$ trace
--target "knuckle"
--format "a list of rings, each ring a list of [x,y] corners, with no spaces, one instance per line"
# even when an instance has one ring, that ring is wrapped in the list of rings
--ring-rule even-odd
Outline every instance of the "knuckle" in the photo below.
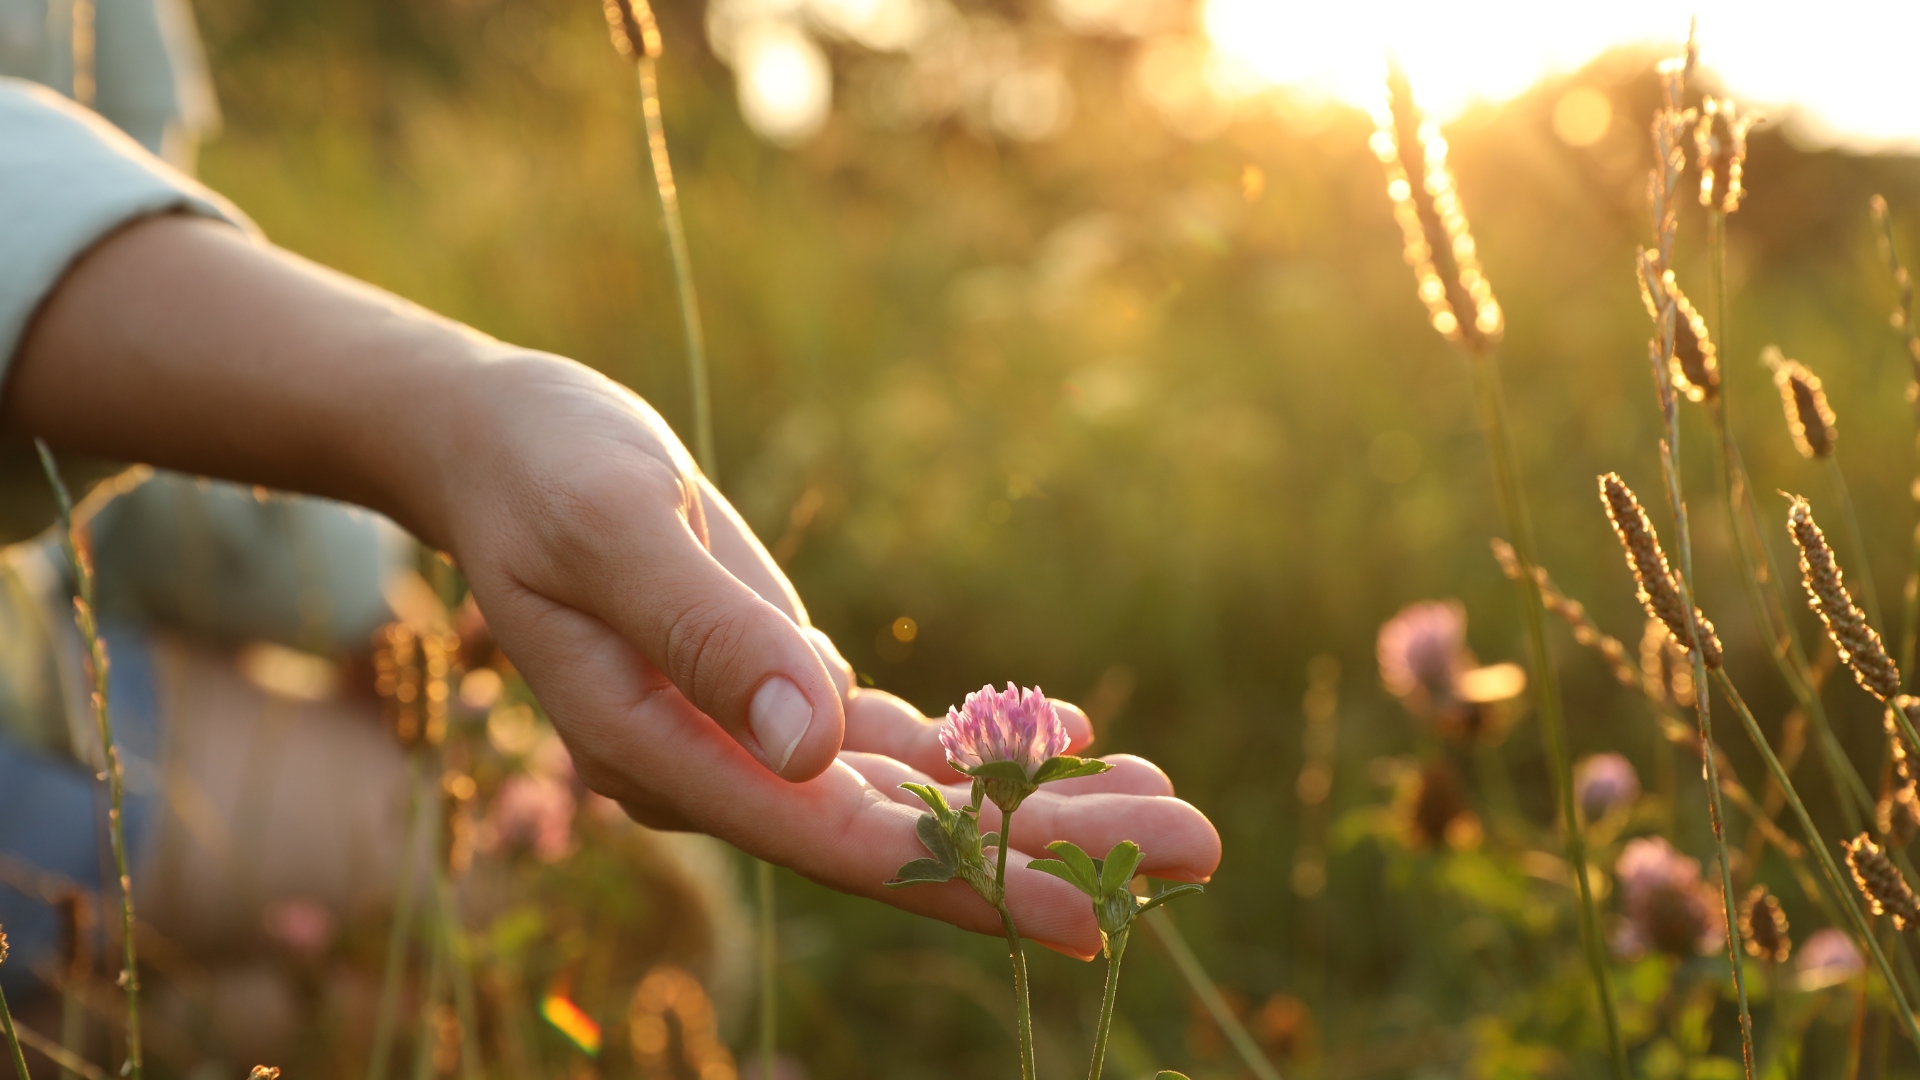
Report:
[[[744,619],[723,604],[701,599],[691,599],[678,607],[678,612],[668,625],[663,646],[663,655],[669,671],[678,685],[696,704],[707,701],[736,669],[748,631]]]

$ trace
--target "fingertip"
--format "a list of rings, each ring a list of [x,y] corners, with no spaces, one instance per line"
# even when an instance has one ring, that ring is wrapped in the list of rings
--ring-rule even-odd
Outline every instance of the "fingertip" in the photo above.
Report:
[[[844,700],[851,692],[853,684],[853,669],[827,635],[816,627],[806,626],[801,630],[808,642],[820,659],[839,696]]]
[[[1095,736],[1090,718],[1080,707],[1070,702],[1058,699],[1049,699],[1054,706],[1056,713],[1069,735],[1069,752],[1077,754],[1094,741]]]

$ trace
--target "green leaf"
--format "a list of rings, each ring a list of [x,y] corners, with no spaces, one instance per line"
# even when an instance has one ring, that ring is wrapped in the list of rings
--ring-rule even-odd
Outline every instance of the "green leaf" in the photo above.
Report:
[[[1028,862],[1028,868],[1046,873],[1061,879],[1090,896],[1094,894],[1068,863],[1053,859],[1037,859]]]
[[[980,842],[981,848],[995,848],[999,847],[1000,841],[1000,835],[998,831],[992,831],[982,835]]]
[[[1204,886],[1196,883],[1186,883],[1170,886],[1158,892],[1153,896],[1142,901],[1138,911],[1143,913],[1180,896],[1204,892]]]
[[[1033,779],[1034,783],[1041,784],[1053,781],[1100,774],[1110,770],[1113,766],[1105,761],[1068,755],[1060,755],[1049,759],[1040,766]]]
[[[1081,849],[1070,841],[1060,840],[1049,844],[1047,848],[1074,870],[1076,884],[1091,897],[1098,897],[1100,874],[1094,861]]]
[[[921,841],[936,862],[950,870],[959,866],[959,854],[949,834],[941,821],[932,813],[922,813],[916,822],[916,831]]]
[[[922,883],[943,883],[951,880],[955,874],[954,868],[933,859],[919,859],[905,864],[898,870],[895,878],[883,883],[890,888],[901,888]]]
[[[1121,841],[1112,848],[1104,859],[1099,884],[1099,896],[1126,890],[1142,857],[1141,849],[1131,841]]]
[[[1030,782],[1023,766],[1014,761],[988,761],[966,772],[969,776],[982,780],[1001,780],[1025,784]]]
[[[954,812],[940,790],[929,785],[909,782],[899,785],[902,789],[910,791],[921,799],[938,817],[940,821],[944,824],[950,819]]]

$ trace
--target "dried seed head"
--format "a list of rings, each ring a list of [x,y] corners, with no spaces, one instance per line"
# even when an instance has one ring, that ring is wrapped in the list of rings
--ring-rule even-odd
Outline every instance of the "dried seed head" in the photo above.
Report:
[[[1786,961],[1792,951],[1787,919],[1779,901],[1762,885],[1754,885],[1740,908],[1740,923],[1745,950],[1753,957],[1777,963]]]
[[[1795,496],[1789,512],[1788,529],[1801,554],[1800,565],[1810,606],[1819,616],[1841,657],[1849,666],[1862,687],[1885,702],[1899,694],[1900,672],[1886,652],[1879,636],[1843,586],[1843,574],[1805,499]]]
[[[1404,73],[1395,68],[1388,77],[1389,110],[1381,116],[1371,146],[1387,171],[1389,195],[1405,238],[1405,260],[1415,271],[1418,295],[1428,309],[1432,326],[1449,340],[1477,350],[1497,343],[1504,330],[1503,315],[1477,260],[1476,247],[1445,160],[1447,145],[1435,125],[1421,116]]]
[[[277,1080],[281,1075],[280,1068],[261,1065],[255,1065],[249,1075],[248,1080]]]
[[[1702,402],[1718,395],[1720,382],[1716,347],[1709,336],[1706,323],[1679,288],[1671,271],[1665,271],[1661,277],[1662,289],[1674,309],[1674,336],[1673,351],[1668,360],[1670,376],[1675,389],[1694,402]]]
[[[1891,915],[1896,929],[1905,929],[1908,924],[1920,919],[1920,902],[1901,873],[1865,832],[1854,839],[1843,843],[1847,863],[1857,886],[1875,915]]]
[[[0,964],[4,964],[9,952],[9,943],[3,928],[0,928]]]
[[[1703,101],[1694,133],[1698,167],[1701,175],[1700,201],[1703,206],[1714,207],[1729,214],[1737,210],[1744,196],[1743,175],[1747,133],[1758,117],[1741,112],[1730,100],[1708,97]]]
[[[1837,437],[1835,415],[1829,405],[1820,379],[1796,361],[1785,358],[1777,348],[1770,346],[1762,353],[1762,360],[1773,370],[1775,383],[1780,392],[1789,430],[1797,449],[1807,458],[1821,458],[1832,454]]]
[[[1642,688],[1647,695],[1657,701],[1669,701],[1680,708],[1691,708],[1695,702],[1695,697],[1692,668],[1684,650],[1678,646],[1662,621],[1650,616],[1645,625],[1639,651]]]
[[[623,57],[636,60],[642,57],[657,59],[662,53],[662,45],[657,23],[647,0],[603,0],[604,11],[614,46]]]
[[[1678,645],[1691,649],[1697,636],[1702,660],[1709,668],[1719,668],[1723,652],[1712,624],[1696,608],[1691,628],[1676,580],[1669,567],[1652,525],[1634,494],[1615,472],[1600,476],[1600,492],[1606,511],[1624,548],[1629,566],[1639,587],[1638,597],[1650,616],[1660,620]]]
[[[375,675],[375,690],[382,699],[388,724],[403,745],[411,747],[420,741],[422,733],[422,671],[419,636],[405,622],[395,621],[382,626],[376,633],[373,660]]]
[[[1916,782],[1905,740],[1897,735],[1890,740],[1894,776],[1891,788],[1877,805],[1876,823],[1881,833],[1893,839],[1898,845],[1903,846],[1920,830],[1920,782]],[[1914,700],[1906,697],[1899,699],[1899,706]]]

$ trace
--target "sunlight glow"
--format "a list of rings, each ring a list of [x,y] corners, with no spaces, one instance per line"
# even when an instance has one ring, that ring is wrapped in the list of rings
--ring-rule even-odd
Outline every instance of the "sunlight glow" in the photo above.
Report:
[[[1920,146],[1920,115],[1899,86],[1912,42],[1920,38],[1920,5],[1847,0],[1797,9],[1789,19],[1733,0],[1705,0],[1690,6],[1647,0],[1561,5],[1508,0],[1459,0],[1446,4],[1385,0],[1344,4],[1296,4],[1262,0],[1205,0],[1202,25],[1220,60],[1253,87],[1286,86],[1311,97],[1374,109],[1381,100],[1385,57],[1392,53],[1406,69],[1424,107],[1442,121],[1477,101],[1501,101],[1520,93],[1543,76],[1572,72],[1610,47],[1641,44],[1673,49],[1684,39],[1690,12],[1698,12],[1704,65],[1725,81],[1728,91],[1777,118],[1791,118],[1795,134],[1817,143],[1842,143],[1855,147]]]

